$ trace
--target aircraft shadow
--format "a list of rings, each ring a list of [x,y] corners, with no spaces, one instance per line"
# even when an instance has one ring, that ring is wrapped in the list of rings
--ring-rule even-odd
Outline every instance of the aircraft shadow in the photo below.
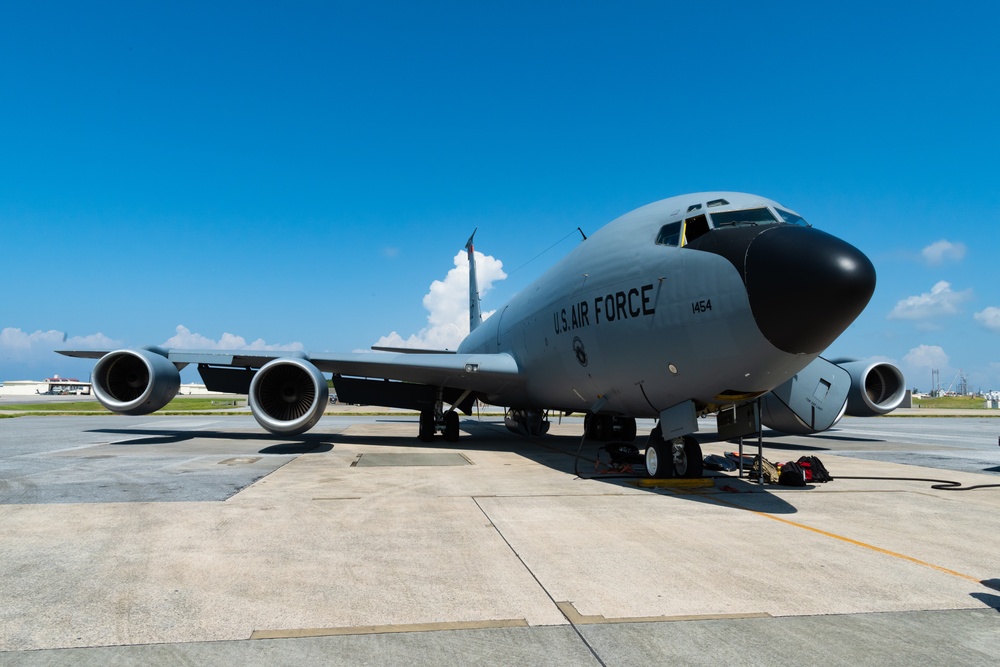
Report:
[[[970,594],[970,596],[989,606],[1000,613],[1000,596],[992,594],[975,592]],[[1000,591],[1000,579],[995,578],[980,581],[982,585],[996,591]]]
[[[178,444],[196,439],[212,439],[268,442],[268,446],[263,447],[258,453],[268,455],[287,455],[328,452],[333,449],[333,436],[328,434],[303,434],[286,437],[274,434],[237,431],[185,431],[173,429],[94,429],[88,432],[138,436],[131,439],[113,442],[107,446],[118,447]],[[275,440],[287,440],[276,444]]]
[[[791,514],[797,512],[795,507],[766,488],[735,476],[707,471],[705,477],[716,477],[715,488],[699,489],[672,488],[668,486],[645,488],[638,486],[639,481],[647,479],[644,474],[600,473],[593,470],[600,454],[602,462],[608,462],[608,455],[601,451],[604,443],[587,441],[581,449],[579,436],[549,434],[542,437],[527,438],[510,433],[501,421],[480,421],[466,419],[461,422],[461,429],[471,436],[464,436],[456,446],[464,451],[507,451],[559,472],[575,475],[579,478],[630,489],[642,488],[650,493],[673,496],[694,502],[725,506],[735,509],[780,514]],[[115,447],[133,447],[178,444],[198,439],[259,442],[263,445],[257,452],[263,455],[297,455],[329,452],[339,445],[376,445],[414,450],[440,450],[453,446],[439,437],[427,444],[412,436],[367,434],[355,435],[340,433],[310,433],[294,436],[237,430],[233,431],[144,428],[95,429],[89,432],[113,434],[133,437],[108,445]],[[413,423],[415,419],[388,419],[376,421],[384,423]],[[782,487],[783,495],[788,491],[803,492],[812,487],[793,489]],[[774,442],[767,442],[766,447],[775,448]]]
[[[785,500],[757,484],[728,474],[706,471],[704,477],[716,479],[714,488],[700,489],[671,488],[669,481],[662,487],[641,487],[638,483],[648,479],[643,473],[627,474],[598,472],[593,469],[605,443],[586,441],[581,449],[579,436],[551,435],[538,438],[526,438],[508,432],[502,423],[492,423],[463,421],[462,428],[471,434],[489,437],[494,442],[505,440],[510,444],[503,449],[517,453],[533,461],[559,471],[573,474],[580,478],[629,489],[639,488],[652,493],[672,496],[695,502],[733,507],[734,509],[781,514],[793,514],[798,510]],[[496,450],[498,446],[482,445],[479,449]],[[601,461],[608,462],[608,456],[604,452]],[[811,486],[792,491],[807,491]]]
[[[1000,613],[1000,596],[986,593],[980,593],[976,592],[969,595],[971,597],[987,605]]]

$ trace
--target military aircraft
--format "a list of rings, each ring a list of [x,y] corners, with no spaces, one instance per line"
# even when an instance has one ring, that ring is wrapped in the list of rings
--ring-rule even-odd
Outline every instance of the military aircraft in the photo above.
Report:
[[[876,276],[872,262],[854,246],[813,227],[791,209],[761,196],[732,192],[704,192],[668,198],[628,212],[597,231],[485,321],[481,320],[472,237],[467,244],[470,267],[470,333],[455,351],[382,349],[385,353],[309,354],[296,352],[206,351],[152,347],[106,351],[62,350],[66,356],[96,358],[92,390],[102,405],[119,414],[144,415],[164,407],[179,391],[179,369],[194,363],[209,390],[247,394],[252,413],[263,428],[277,434],[300,434],[316,425],[329,401],[326,373],[331,374],[340,401],[419,410],[419,439],[430,442],[440,432],[448,443],[459,440],[459,411],[470,415],[474,400],[505,407],[507,427],[526,436],[545,434],[550,413],[585,413],[586,434],[596,439],[630,441],[636,437],[636,417],[658,420],[646,442],[645,463],[649,476],[701,476],[702,454],[694,434],[699,416],[720,413],[758,401],[760,420],[769,427],[789,433],[812,433],[832,427],[843,415],[882,415],[900,405],[906,389],[901,372],[888,363],[830,362],[818,356],[862,312],[874,291]]]

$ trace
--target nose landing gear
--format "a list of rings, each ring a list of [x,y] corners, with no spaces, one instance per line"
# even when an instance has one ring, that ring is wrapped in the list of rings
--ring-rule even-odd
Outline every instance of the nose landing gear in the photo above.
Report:
[[[700,444],[690,435],[673,438],[668,441],[663,438],[659,423],[651,433],[648,440],[645,455],[646,470],[649,477],[662,479],[674,477],[695,478],[701,477],[703,473],[703,458]]]

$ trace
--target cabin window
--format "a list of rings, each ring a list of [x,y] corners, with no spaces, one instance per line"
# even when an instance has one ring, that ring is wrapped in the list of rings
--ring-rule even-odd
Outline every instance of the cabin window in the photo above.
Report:
[[[656,240],[657,245],[679,246],[681,227],[681,222],[677,221],[663,226],[658,233]]]

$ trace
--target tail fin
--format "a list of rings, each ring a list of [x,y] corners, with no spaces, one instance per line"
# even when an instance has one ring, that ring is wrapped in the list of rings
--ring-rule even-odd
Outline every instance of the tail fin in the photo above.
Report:
[[[481,312],[475,261],[473,241],[475,233],[479,228],[476,228],[465,246],[468,253],[469,267],[469,291],[470,313],[470,332],[476,329],[482,322],[482,317]]]

